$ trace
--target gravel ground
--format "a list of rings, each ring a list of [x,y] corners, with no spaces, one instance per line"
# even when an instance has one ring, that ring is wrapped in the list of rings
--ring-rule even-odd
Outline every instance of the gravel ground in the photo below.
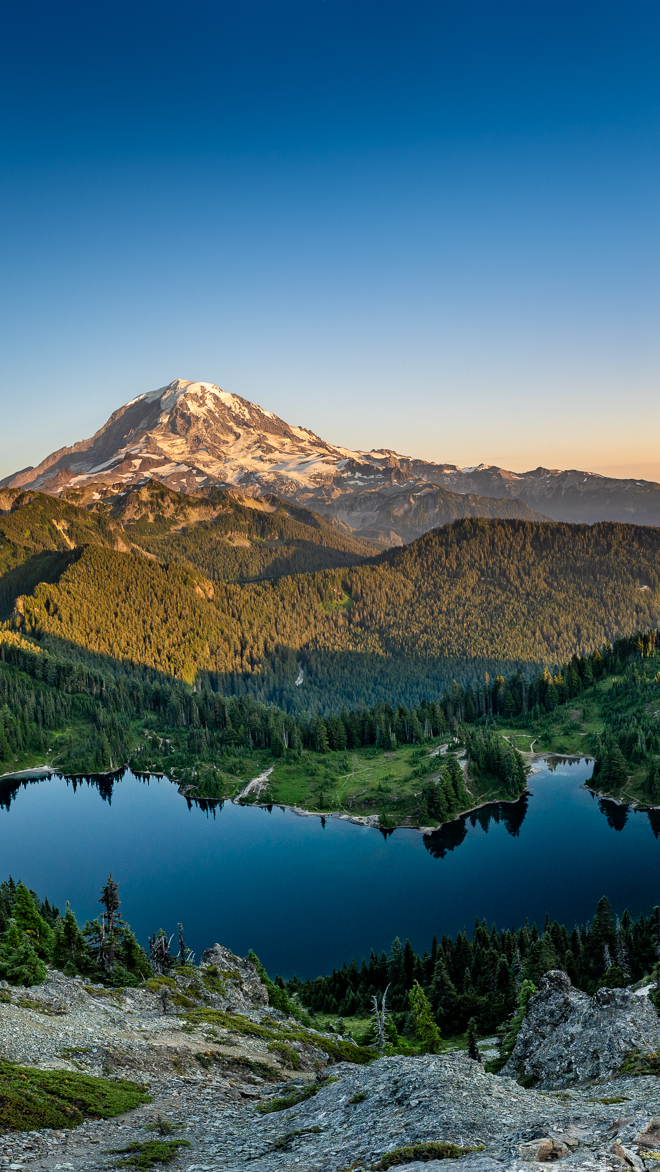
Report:
[[[110,1150],[159,1137],[149,1124],[171,1125],[170,1137],[188,1142],[168,1167],[174,1172],[343,1172],[372,1169],[388,1151],[416,1143],[445,1140],[465,1147],[482,1146],[486,1150],[441,1165],[445,1172],[524,1172],[551,1162],[559,1168],[596,1172],[660,1167],[660,1098],[657,1078],[613,1078],[557,1091],[527,1090],[509,1078],[491,1075],[461,1052],[415,1057],[384,1057],[367,1066],[328,1063],[327,1057],[314,1047],[301,1048],[299,1070],[284,1069],[262,1039],[192,1031],[171,1005],[165,1013],[159,993],[145,989],[111,993],[53,973],[44,985],[32,990],[5,990],[13,1002],[0,1004],[0,1055],[22,1064],[136,1078],[148,1082],[154,1101],[118,1119],[87,1123],[69,1131],[11,1132],[0,1137],[0,1171],[98,1172],[118,1165]],[[225,995],[212,998],[217,1006],[231,1007],[252,1022],[284,1019],[264,1005],[263,990],[255,987],[253,971],[232,957],[238,975]],[[260,1113],[258,1105],[311,1084],[318,1088],[316,1095],[285,1110]],[[439,1172],[439,1161],[406,1164],[409,1172]],[[212,1047],[214,1059],[206,1070],[195,1055]],[[249,1063],[269,1063],[268,1077]],[[17,1005],[19,997],[38,1003]]]
[[[466,1146],[483,1144],[487,1150],[441,1166],[444,1172],[529,1172],[544,1144],[556,1152],[556,1167],[598,1172],[634,1166],[615,1153],[617,1144],[637,1160],[639,1168],[658,1168],[658,1159],[642,1161],[637,1153],[647,1146],[635,1140],[652,1119],[651,1105],[659,1103],[655,1078],[620,1080],[565,1097],[524,1090],[510,1080],[485,1074],[480,1065],[461,1055],[416,1058],[385,1058],[364,1069],[341,1064],[332,1070],[339,1080],[322,1088],[314,1098],[288,1110],[262,1115],[254,1107],[260,1096],[292,1089],[291,1085],[272,1087],[234,1084],[206,1076],[152,1081],[153,1102],[117,1120],[87,1123],[72,1131],[17,1133],[3,1137],[0,1162],[14,1171],[40,1169],[67,1172],[98,1172],[114,1163],[109,1150],[154,1137],[144,1126],[163,1117],[175,1126],[171,1135],[189,1142],[170,1166],[174,1172],[232,1172],[248,1168],[258,1172],[330,1172],[373,1167],[387,1151],[410,1144],[444,1139]],[[439,1172],[439,1161],[407,1164],[409,1171]],[[615,1093],[626,1105],[589,1102],[588,1097],[609,1098]]]

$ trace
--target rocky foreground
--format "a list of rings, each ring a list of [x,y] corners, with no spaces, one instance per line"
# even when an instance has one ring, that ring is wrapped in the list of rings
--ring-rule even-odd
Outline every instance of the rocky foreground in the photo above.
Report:
[[[181,970],[174,979],[157,978],[138,989],[110,990],[52,972],[44,985],[29,990],[0,988],[0,1056],[20,1065],[148,1082],[152,1101],[116,1119],[85,1122],[75,1129],[6,1132],[0,1139],[0,1168],[97,1172],[127,1163],[117,1150],[161,1136],[186,1142],[168,1166],[175,1172],[294,1172],[355,1172],[404,1165],[413,1172],[451,1168],[458,1172],[524,1172],[553,1162],[558,1168],[603,1171],[660,1167],[660,1096],[655,1053],[660,1046],[660,1023],[647,998],[625,991],[602,991],[593,998],[572,989],[565,974],[549,973],[531,1004],[505,1075],[491,1075],[460,1051],[417,1057],[384,1057],[365,1065],[365,1052],[309,1028],[271,1008],[255,967],[218,946],[203,955],[201,968]],[[445,1141],[454,1157],[462,1149],[480,1149],[447,1161],[431,1160],[416,1146]],[[523,1087],[515,1079],[520,1076],[535,1086]]]

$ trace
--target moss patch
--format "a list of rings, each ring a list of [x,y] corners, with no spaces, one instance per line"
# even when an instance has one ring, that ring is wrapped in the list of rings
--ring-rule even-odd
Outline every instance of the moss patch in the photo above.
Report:
[[[281,1041],[273,1041],[268,1043],[267,1049],[271,1052],[279,1056],[283,1064],[291,1067],[294,1069],[298,1069],[300,1065],[300,1056],[296,1050]]]
[[[300,1103],[305,1103],[307,1098],[314,1098],[324,1087],[336,1082],[336,1078],[322,1078],[319,1082],[311,1083],[291,1092],[291,1095],[281,1095],[276,1099],[270,1099],[270,1102],[257,1104],[257,1110],[263,1115],[269,1115],[273,1111],[284,1111],[291,1106],[296,1106]]]
[[[190,1142],[183,1140],[149,1140],[149,1141],[131,1143],[124,1149],[110,1149],[111,1154],[121,1156],[122,1160],[113,1162],[122,1167],[133,1167],[143,1170],[151,1169],[157,1164],[166,1164],[175,1158],[182,1147],[190,1147]]]
[[[113,1000],[117,1003],[121,1003],[123,999],[122,994],[119,990],[89,985],[83,985],[85,991],[92,996]]]
[[[214,1064],[246,1069],[264,1080],[275,1081],[279,1079],[281,1072],[274,1067],[265,1062],[245,1056],[228,1055],[216,1050],[208,1050],[195,1053],[195,1057],[206,1070],[210,1069]]]
[[[226,990],[225,979],[237,979],[239,976],[238,972],[230,970],[221,972],[216,966],[211,966],[201,970],[200,975],[202,983],[209,992],[223,996]]]
[[[437,1142],[420,1143],[395,1149],[383,1156],[378,1164],[374,1165],[372,1172],[384,1172],[391,1167],[411,1163],[416,1161],[423,1162],[434,1160],[455,1159],[476,1151],[483,1151],[485,1147],[463,1147],[443,1141]]]
[[[287,1133],[276,1140],[273,1146],[274,1150],[290,1150],[294,1140],[304,1135],[315,1133],[320,1133],[321,1129],[319,1126],[312,1126],[312,1127],[295,1130]]]
[[[294,1091],[288,1095],[279,1097],[257,1105],[256,1110],[263,1114],[282,1111],[289,1108],[297,1105],[315,1096],[322,1088],[318,1083],[315,1083]]]
[[[20,1066],[0,1060],[0,1128],[23,1130],[72,1128],[79,1125],[86,1118],[111,1118],[151,1101],[145,1086],[126,1080],[108,1080],[68,1071],[46,1071]]]
[[[640,1051],[635,1051],[626,1056],[617,1073],[622,1075],[637,1076],[660,1075],[660,1051],[648,1053],[644,1053]]]
[[[17,997],[15,1004],[23,1008],[30,1009],[48,1016],[58,1016],[66,1014],[66,1009],[55,1007],[52,1002],[46,1002],[30,998],[26,996]]]
[[[331,1039],[311,1032],[296,1024],[271,1022],[267,1025],[253,1022],[242,1016],[218,1010],[200,1009],[185,1013],[186,1021],[192,1026],[214,1025],[243,1034],[259,1037],[269,1042],[282,1042],[286,1044],[296,1041],[323,1051],[335,1062],[346,1061],[359,1064],[367,1064],[377,1056],[374,1050],[337,1039]]]
[[[177,985],[174,979],[165,975],[159,975],[145,981],[143,986],[153,992],[158,992],[164,987],[175,992],[177,989]]]

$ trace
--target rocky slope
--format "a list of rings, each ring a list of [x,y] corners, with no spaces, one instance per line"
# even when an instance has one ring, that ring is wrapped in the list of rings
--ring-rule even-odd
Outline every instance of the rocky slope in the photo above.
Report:
[[[154,1101],[113,1120],[86,1122],[77,1129],[6,1133],[0,1137],[0,1164],[11,1169],[93,1172],[112,1166],[111,1151],[163,1135],[186,1141],[171,1165],[173,1172],[334,1172],[384,1169],[401,1163],[412,1172],[435,1172],[448,1167],[458,1172],[521,1172],[553,1162],[560,1168],[597,1172],[657,1167],[660,1154],[657,1076],[618,1074],[612,1068],[623,1040],[647,1051],[657,1046],[658,1021],[645,999],[627,996],[585,998],[552,973],[533,1001],[518,1044],[528,1053],[533,1029],[542,1050],[561,1006],[574,1020],[574,1035],[562,1034],[565,1049],[584,1048],[575,1016],[586,1023],[585,1032],[609,1057],[594,1076],[567,1089],[551,1091],[542,1080],[554,1061],[547,1055],[536,1065],[540,1088],[526,1089],[509,1077],[490,1074],[460,1051],[416,1057],[385,1057],[361,1066],[363,1054],[333,1037],[309,1030],[268,1006],[267,993],[254,966],[217,945],[203,955],[201,968],[182,970],[175,979],[157,978],[139,989],[109,990],[51,972],[45,984],[29,991],[0,989],[0,1055],[25,1065],[147,1080]],[[456,1158],[449,1163],[428,1158],[443,1147]]]
[[[97,484],[125,487],[154,479],[184,493],[201,493],[215,486],[231,487],[251,496],[271,494],[340,520],[361,536],[392,544],[408,541],[435,526],[463,516],[539,518],[591,523],[602,519],[657,525],[660,521],[660,485],[651,482],[612,478],[582,471],[539,468],[519,474],[486,464],[468,468],[411,458],[389,450],[357,451],[328,443],[303,426],[291,426],[267,410],[213,385],[177,379],[167,386],[140,396],[118,409],[94,436],[51,454],[35,468],[24,469],[0,482],[0,487],[40,489],[51,494]]]

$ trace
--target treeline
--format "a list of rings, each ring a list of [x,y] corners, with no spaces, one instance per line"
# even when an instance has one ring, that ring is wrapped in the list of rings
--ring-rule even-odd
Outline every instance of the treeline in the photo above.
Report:
[[[116,987],[136,986],[153,973],[150,960],[121,916],[118,886],[110,875],[101,893],[102,910],[99,916],[80,927],[68,903],[64,915],[46,899],[42,902],[36,893],[11,878],[0,885],[0,977],[11,984],[29,986],[41,983],[47,976],[46,965],[52,965],[70,976],[81,975],[92,981]]]
[[[326,713],[296,713],[256,701],[251,695],[223,696],[213,689],[214,677],[200,679],[194,690],[173,678],[116,664],[113,672],[103,672],[56,656],[20,640],[0,642],[0,765],[26,750],[43,751],[50,731],[71,729],[66,745],[59,744],[57,764],[65,773],[111,770],[129,761],[133,768],[147,770],[172,768],[172,753],[183,753],[201,760],[213,760],[219,754],[265,748],[277,757],[306,750],[324,753],[369,746],[394,751],[398,744],[420,744],[436,738],[461,737],[474,769],[506,783],[508,793],[517,794],[525,787],[523,762],[505,739],[487,730],[496,718],[530,724],[558,705],[577,698],[596,681],[613,672],[628,672],[609,692],[614,731],[602,741],[617,735],[625,753],[652,755],[658,747],[658,732],[644,707],[647,690],[658,685],[639,674],[655,661],[656,635],[654,630],[621,639],[554,669],[546,668],[529,681],[520,671],[462,687],[455,682],[435,701],[426,700],[412,708],[389,702]],[[615,705],[625,703],[632,688],[639,710],[633,722],[627,707],[626,723],[617,728]],[[131,723],[143,721],[146,738],[140,749],[134,751]],[[168,730],[180,733],[175,746],[167,741]],[[85,725],[85,737],[75,736],[75,727]]]
[[[394,752],[398,744],[421,744],[457,731],[457,689],[445,693],[438,702],[426,701],[411,710],[402,705],[381,704],[369,709],[363,704],[350,711],[344,706],[338,714],[291,714],[273,706],[261,704],[250,696],[224,697],[213,691],[209,682],[195,691],[172,679],[119,671],[115,675],[103,674],[18,643],[0,642],[0,765],[26,750],[45,751],[49,731],[70,730],[53,763],[62,771],[75,774],[113,770],[128,762],[137,770],[166,770],[180,761],[209,760],[241,750],[269,750],[276,758],[309,750],[323,754],[371,746]],[[485,729],[471,735],[464,733],[467,753],[475,768],[505,783],[506,793],[519,794],[524,788],[525,774],[521,756],[506,741]],[[423,794],[430,820],[442,820],[445,803],[448,815],[469,805],[462,783],[462,771],[454,758],[447,757],[445,793],[437,785]],[[144,729],[131,734],[131,724],[144,721]],[[430,774],[429,762],[421,762],[421,777]],[[175,731],[180,734],[174,744],[165,734]],[[131,745],[139,734],[143,741],[137,749]]]
[[[284,576],[273,581],[247,584],[211,583],[183,565],[164,566],[149,558],[90,545],[54,584],[44,584],[19,601],[15,627],[44,641],[56,639],[129,664],[142,664],[191,683],[205,673],[215,676],[222,691],[246,691],[290,707],[339,707],[343,701],[419,702],[420,676],[427,695],[439,691],[455,677],[478,686],[485,669],[492,678],[523,669],[523,676],[545,663],[567,662],[637,629],[658,625],[660,530],[620,524],[574,525],[469,518],[432,531],[409,545],[351,568]],[[297,689],[298,659],[307,664],[305,683]]]
[[[359,966],[354,960],[324,977],[303,981],[295,978],[286,985],[311,1012],[336,1014],[342,1017],[369,1016],[373,995],[380,997],[388,986],[387,1001],[399,1034],[413,1031],[414,1024],[409,1009],[408,995],[416,981],[425,992],[443,1037],[463,1033],[473,1017],[480,1032],[491,1032],[506,1021],[515,1009],[522,980],[537,984],[543,973],[551,969],[564,969],[575,986],[591,994],[601,986],[622,987],[654,972],[660,949],[660,908],[654,908],[652,915],[633,920],[627,912],[615,919],[607,897],[601,898],[592,922],[569,930],[547,917],[542,932],[528,922],[518,930],[501,930],[477,920],[471,941],[465,931],[433,940],[430,951],[417,956],[408,941],[395,940],[388,954],[372,952]]]

